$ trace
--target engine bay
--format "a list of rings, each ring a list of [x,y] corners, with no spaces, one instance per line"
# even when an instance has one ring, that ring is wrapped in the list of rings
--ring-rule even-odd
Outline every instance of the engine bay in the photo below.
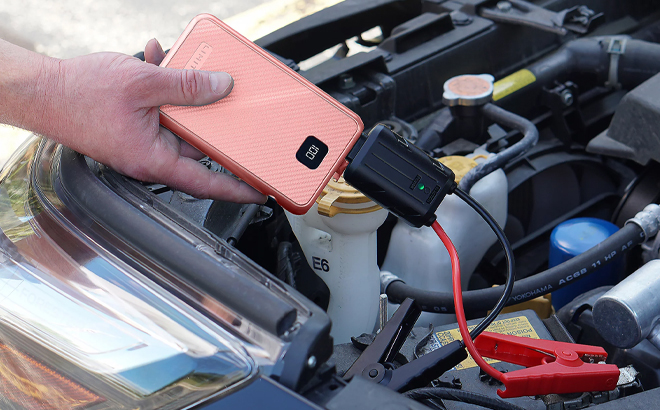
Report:
[[[607,363],[618,366],[620,375],[611,391],[529,395],[505,400],[526,409],[579,409],[614,401],[660,387],[659,299],[660,243],[656,222],[642,222],[644,236],[635,242],[622,230],[658,211],[644,208],[660,200],[660,146],[656,129],[660,117],[660,3],[644,1],[472,1],[465,0],[383,1],[365,3],[348,1],[270,34],[256,42],[359,115],[369,130],[380,123],[441,162],[504,229],[516,259],[515,279],[521,284],[489,331],[537,339],[596,346],[606,350]],[[415,228],[391,214],[342,179],[331,181],[307,215],[290,215],[270,199],[265,205],[244,205],[194,198],[160,185],[145,185],[148,190],[196,225],[206,229],[326,311],[332,321],[333,355],[302,393],[319,405],[334,398],[328,383],[338,383],[376,340],[383,340],[388,321],[414,288],[420,310],[399,324],[407,331],[390,360],[401,368],[460,338],[451,300],[443,302],[438,294],[452,293],[450,257],[430,227]],[[437,209],[436,218],[452,240],[460,256],[466,315],[472,326],[489,313],[496,287],[505,283],[505,255],[487,224],[456,195],[448,195]],[[478,393],[495,398],[501,385],[468,359],[431,382],[434,387]],[[500,121],[477,108],[490,104],[528,120],[537,131],[537,141],[474,181],[469,172],[527,138],[525,133],[504,119]],[[560,267],[602,243],[602,253],[577,270]],[[474,407],[461,401],[426,397],[424,403],[431,408],[461,409]],[[486,85],[465,82],[447,85],[467,74],[482,78]],[[493,365],[502,372],[515,372],[521,366],[502,362]],[[217,172],[226,172],[207,158],[203,163]],[[480,100],[489,83],[491,97]],[[552,271],[557,281],[541,279]]]

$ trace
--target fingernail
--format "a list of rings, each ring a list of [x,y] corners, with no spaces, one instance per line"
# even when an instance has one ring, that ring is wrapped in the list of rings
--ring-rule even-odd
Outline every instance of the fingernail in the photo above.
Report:
[[[230,93],[233,87],[234,83],[233,79],[228,73],[224,72],[212,72],[209,76],[212,90],[215,94],[225,96]]]
[[[157,46],[158,50],[162,53],[164,53],[164,51],[161,45],[157,39],[155,38],[152,40],[156,41]]]

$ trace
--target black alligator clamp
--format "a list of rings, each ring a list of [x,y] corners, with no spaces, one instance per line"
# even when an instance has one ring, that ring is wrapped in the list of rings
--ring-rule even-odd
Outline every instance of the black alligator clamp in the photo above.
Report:
[[[401,392],[425,386],[462,361],[467,358],[467,353],[461,341],[455,341],[397,368],[392,363],[396,355],[410,333],[421,313],[421,309],[413,299],[407,298],[400,306],[386,325],[345,374],[344,379],[348,381],[356,376],[360,376],[396,391]]]

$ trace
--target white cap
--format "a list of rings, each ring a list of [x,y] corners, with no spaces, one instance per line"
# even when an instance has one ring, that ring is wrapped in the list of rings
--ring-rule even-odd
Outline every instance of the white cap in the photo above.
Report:
[[[487,74],[479,75],[463,75],[454,77],[448,80],[444,84],[443,103],[448,106],[470,106],[481,105],[491,101],[494,88],[494,76]]]

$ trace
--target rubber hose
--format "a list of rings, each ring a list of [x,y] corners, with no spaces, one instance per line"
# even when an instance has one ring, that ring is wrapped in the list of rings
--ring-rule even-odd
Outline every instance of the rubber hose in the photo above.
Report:
[[[238,223],[233,230],[228,236],[227,242],[234,246],[242,236],[247,229],[249,225],[260,210],[261,206],[256,204],[249,204],[246,208]]]
[[[577,74],[590,76],[595,79],[598,84],[605,84],[608,80],[611,60],[611,56],[607,51],[612,39],[621,37],[604,36],[578,39],[567,43],[554,53],[525,68],[533,74],[535,81],[530,85],[508,95],[498,102],[499,105],[502,101],[511,99],[521,91],[533,86],[538,88],[551,85],[558,81],[563,82]],[[617,80],[623,89],[630,90],[648,79],[660,71],[660,44],[627,38],[625,42],[625,52],[618,57],[617,72]]]
[[[516,281],[512,295],[506,305],[518,304],[560,289],[588,275],[597,269],[618,258],[633,247],[643,242],[645,237],[641,228],[635,224],[628,224],[599,244],[579,255],[554,267],[527,278]],[[407,297],[414,298],[424,311],[439,313],[454,313],[453,298],[452,292],[436,292],[412,287],[399,280],[393,280],[385,290],[392,303],[400,303]],[[475,313],[489,310],[498,300],[502,293],[499,287],[465,291],[463,297],[466,312]]]
[[[535,125],[530,121],[518,115],[503,109],[491,103],[487,103],[482,107],[482,111],[485,116],[494,122],[501,125],[518,130],[523,134],[523,138],[515,144],[501,152],[492,156],[485,161],[469,171],[460,181],[459,187],[468,193],[473,185],[482,178],[494,171],[500,168],[513,159],[526,152],[536,144],[539,138],[539,132]]]
[[[660,44],[657,44],[639,40],[627,39],[624,54],[620,55],[617,69],[618,73],[618,81],[624,89],[631,89],[645,81],[660,71]],[[582,73],[597,73],[599,82],[603,83],[608,79],[610,62],[610,54],[606,53],[612,37],[594,37],[596,38],[575,40],[575,45],[567,47],[574,56],[575,62],[574,71]]]
[[[476,393],[456,389],[440,387],[434,387],[430,388],[421,388],[408,391],[402,395],[417,401],[429,399],[438,399],[462,402],[471,404],[495,410],[524,410],[523,408],[503,400]]]

